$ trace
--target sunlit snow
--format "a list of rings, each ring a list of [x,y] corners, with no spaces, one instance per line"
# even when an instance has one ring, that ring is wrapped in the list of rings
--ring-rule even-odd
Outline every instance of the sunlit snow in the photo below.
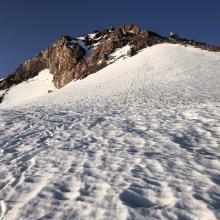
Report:
[[[85,79],[73,82],[61,89],[28,100],[23,104],[9,103],[9,94],[12,101],[21,90],[17,89],[20,85],[14,87],[0,106],[0,215],[4,220],[23,219],[101,219],[105,220],[142,219],[192,219],[209,220],[220,219],[220,70],[220,54],[177,45],[161,44],[142,50],[135,56],[119,60]],[[32,86],[26,90],[26,95],[32,90]]]
[[[46,70],[41,71],[37,76],[17,85],[10,88],[6,93],[4,97],[4,105],[8,106],[13,104],[13,105],[17,104],[16,105],[27,102],[28,101],[32,101],[34,98],[39,97],[46,94],[51,91],[55,90],[54,84],[52,83],[53,77],[52,73],[51,75],[48,69],[44,69]]]

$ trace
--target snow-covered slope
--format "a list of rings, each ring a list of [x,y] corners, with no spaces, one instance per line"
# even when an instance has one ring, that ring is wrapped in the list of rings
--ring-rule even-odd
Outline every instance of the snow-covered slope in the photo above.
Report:
[[[81,81],[72,82],[64,88],[20,104],[3,102],[0,106],[0,159],[1,163],[0,176],[0,215],[4,219],[138,219],[220,219],[219,205],[220,201],[220,99],[220,54],[176,45],[163,44],[145,49],[133,57],[123,58]]]
[[[144,99],[144,101],[152,101],[161,102],[161,98],[166,101],[183,102],[185,100],[217,100],[220,96],[220,89],[219,91],[220,79],[219,75],[220,53],[213,53],[192,48],[187,48],[177,45],[163,44],[148,48],[140,52],[137,56],[121,59],[115,63],[81,81],[72,82],[64,89],[50,97],[56,102],[68,101],[72,100],[89,98],[86,102],[90,100],[103,98],[105,101],[108,97],[111,101],[116,98],[120,100],[125,99]]]
[[[53,78],[53,77],[52,73],[51,75],[48,69],[44,69],[46,70],[41,71],[37,76],[12,87],[5,93],[3,101],[5,106],[14,105],[19,105],[28,101],[30,102],[37,97],[40,97],[55,89],[55,88],[52,82]]]

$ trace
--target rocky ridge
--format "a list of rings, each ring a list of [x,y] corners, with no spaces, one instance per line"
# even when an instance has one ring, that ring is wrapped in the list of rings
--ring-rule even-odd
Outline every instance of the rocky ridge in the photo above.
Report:
[[[122,56],[133,56],[141,49],[162,43],[180,44],[186,46],[190,45],[202,49],[211,51],[220,52],[220,47],[210,45],[196,41],[179,38],[164,37],[154,32],[141,30],[137,25],[130,24],[128,25],[124,25],[118,28],[110,28],[103,31],[96,31],[92,34],[89,34],[83,37],[76,38],[68,36],[63,36],[49,48],[41,52],[35,56],[29,59],[23,64],[18,67],[14,72],[4,79],[0,81],[0,90],[6,90],[12,86],[34,77],[41,71],[45,69],[50,69],[50,72],[54,75],[53,80],[54,84],[57,88],[61,88],[73,80],[83,79],[88,75],[94,73],[118,59],[113,59],[110,55],[122,47],[129,46],[127,52]]]

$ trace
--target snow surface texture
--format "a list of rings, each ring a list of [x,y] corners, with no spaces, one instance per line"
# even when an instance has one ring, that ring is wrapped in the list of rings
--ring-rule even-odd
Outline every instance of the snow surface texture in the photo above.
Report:
[[[72,82],[62,89],[33,100],[28,104],[15,106],[4,103],[0,105],[0,217],[10,220],[17,219],[127,219],[192,219],[209,220],[220,219],[220,67],[220,54],[176,45],[162,44],[141,51],[138,55],[124,59],[120,59],[113,64],[81,81]]]

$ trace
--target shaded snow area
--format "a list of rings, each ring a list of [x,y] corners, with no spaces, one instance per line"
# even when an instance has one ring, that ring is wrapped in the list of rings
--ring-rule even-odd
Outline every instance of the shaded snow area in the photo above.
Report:
[[[3,91],[5,92],[3,101],[3,105],[7,106],[12,105],[18,105],[24,103],[28,101],[32,101],[33,99],[41,96],[46,94],[51,91],[56,90],[52,81],[53,79],[53,75],[51,74],[50,73],[48,69],[44,69],[46,70],[41,71],[37,76],[15,86],[11,87],[8,91]],[[1,96],[1,92],[0,90],[0,94]]]
[[[80,81],[72,82],[62,89],[58,90],[34,100],[24,105],[20,104],[11,108],[6,105],[0,105],[0,217],[5,220],[20,219],[24,220],[35,219],[95,219],[106,220],[119,219],[156,220],[161,219],[186,220],[190,219],[209,220],[220,219],[220,72],[220,54],[176,45],[163,44],[145,49],[135,56],[119,60],[100,71]]]
[[[86,44],[85,37],[78,37],[80,38],[76,38],[71,41],[72,45],[69,46],[72,48],[74,48],[74,45],[77,44],[82,47],[85,51],[85,55],[84,58],[86,58],[90,57],[96,48],[99,44],[101,42],[99,42],[89,45]],[[94,39],[92,38],[96,35],[94,34],[89,34],[88,37]]]

